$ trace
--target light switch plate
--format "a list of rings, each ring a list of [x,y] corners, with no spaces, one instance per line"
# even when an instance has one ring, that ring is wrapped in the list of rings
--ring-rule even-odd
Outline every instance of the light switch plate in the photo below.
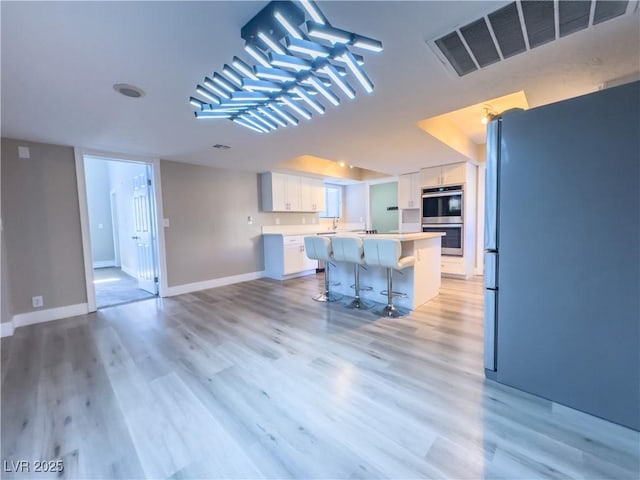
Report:
[[[164,218],[163,221],[163,226],[166,228],[170,227],[170,222],[168,218]]]
[[[27,159],[30,158],[30,151],[29,147],[23,146],[18,146],[18,154],[19,158]]]
[[[32,304],[33,308],[38,308],[43,307],[44,303],[43,300],[43,296],[35,296],[33,297],[32,298]]]

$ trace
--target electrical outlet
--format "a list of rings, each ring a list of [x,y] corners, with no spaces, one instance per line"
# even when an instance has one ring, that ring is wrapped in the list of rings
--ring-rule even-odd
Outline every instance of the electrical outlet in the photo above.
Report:
[[[278,217],[275,218],[275,223],[276,225],[280,225],[280,218]]]
[[[170,223],[169,218],[164,218],[163,221],[163,227],[167,228],[170,227]]]
[[[19,158],[27,159],[30,158],[30,151],[29,147],[23,146],[18,146],[18,154]]]
[[[32,299],[32,304],[33,308],[39,308],[43,307],[44,303],[43,300],[43,296],[33,296]]]
[[[248,216],[247,218],[247,222],[250,226],[251,225],[253,224],[253,220],[252,216]]]

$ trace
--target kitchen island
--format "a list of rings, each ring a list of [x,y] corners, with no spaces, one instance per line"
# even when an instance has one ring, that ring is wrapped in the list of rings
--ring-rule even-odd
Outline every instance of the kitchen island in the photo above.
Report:
[[[393,291],[407,293],[407,298],[398,297],[393,300],[396,306],[413,310],[438,295],[441,283],[441,237],[446,234],[438,232],[434,233],[416,233],[378,234],[369,235],[365,234],[356,234],[362,238],[373,238],[377,239],[386,238],[400,240],[402,247],[402,256],[415,256],[415,262],[413,266],[400,271],[393,271]],[[360,277],[361,287],[366,286],[373,287],[370,291],[361,290],[360,295],[363,300],[371,302],[386,303],[386,296],[381,295],[380,291],[387,289],[386,276],[386,268],[375,266],[366,266],[366,270],[361,270]],[[351,297],[355,295],[351,286],[354,282],[354,269],[352,263],[340,262],[333,262],[335,266],[331,266],[331,281],[340,282],[340,285],[331,287],[331,291]],[[337,233],[338,236],[349,235],[356,235],[352,233]]]

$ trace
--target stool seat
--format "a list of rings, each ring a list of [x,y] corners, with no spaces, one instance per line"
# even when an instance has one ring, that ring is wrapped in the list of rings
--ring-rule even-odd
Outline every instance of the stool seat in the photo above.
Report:
[[[333,252],[331,244],[331,239],[326,236],[319,236],[316,235],[312,236],[308,236],[304,237],[305,252],[306,252],[308,258],[325,261],[327,262],[333,260]]]
[[[364,239],[364,253],[367,264],[372,265],[376,265],[397,270],[401,270],[415,265],[415,257],[411,256],[401,257],[401,253],[402,249],[400,241],[395,239],[368,239]]]
[[[333,255],[335,260],[354,264],[354,278],[355,282],[353,286],[355,293],[355,299],[348,306],[352,308],[363,309],[372,307],[360,299],[360,290],[371,290],[371,287],[360,287],[360,273],[359,269],[366,264],[364,254],[363,240],[357,236],[334,236],[332,240]]]
[[[363,241],[360,237],[354,236],[335,236],[332,240],[332,244],[334,259],[337,261],[341,261],[360,264],[361,265],[365,265],[364,254]]]
[[[401,257],[402,250],[401,241],[394,239],[382,238],[378,239],[374,238],[366,238],[363,243],[366,264],[379,266],[387,268],[387,289],[380,293],[387,296],[387,304],[379,314],[389,317],[399,317],[404,316],[409,312],[401,311],[393,304],[394,296],[407,296],[403,292],[393,292],[393,270],[400,271],[415,265],[415,256],[409,256]]]
[[[333,252],[331,239],[326,236],[312,235],[314,236],[305,236],[304,239],[305,250],[307,257],[311,259],[320,260],[325,262],[325,287],[324,291],[312,297],[314,300],[322,302],[333,302],[341,299],[342,295],[336,294],[330,291],[330,280],[329,269],[330,263],[333,259]]]

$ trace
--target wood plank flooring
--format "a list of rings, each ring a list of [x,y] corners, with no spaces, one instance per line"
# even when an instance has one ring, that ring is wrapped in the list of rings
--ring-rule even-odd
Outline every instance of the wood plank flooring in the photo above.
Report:
[[[321,289],[321,278],[309,277],[282,282],[264,279],[166,299],[153,299],[106,309],[94,314],[21,328],[11,337],[2,339],[1,456],[4,471],[11,461],[63,459],[65,466],[62,478],[104,479],[109,478],[345,478],[453,478],[457,479],[640,478],[639,433],[484,379],[482,364],[482,281],[443,279],[442,294],[404,319],[386,319],[333,304],[318,304],[309,297]],[[58,474],[2,472],[2,478],[54,478]]]

